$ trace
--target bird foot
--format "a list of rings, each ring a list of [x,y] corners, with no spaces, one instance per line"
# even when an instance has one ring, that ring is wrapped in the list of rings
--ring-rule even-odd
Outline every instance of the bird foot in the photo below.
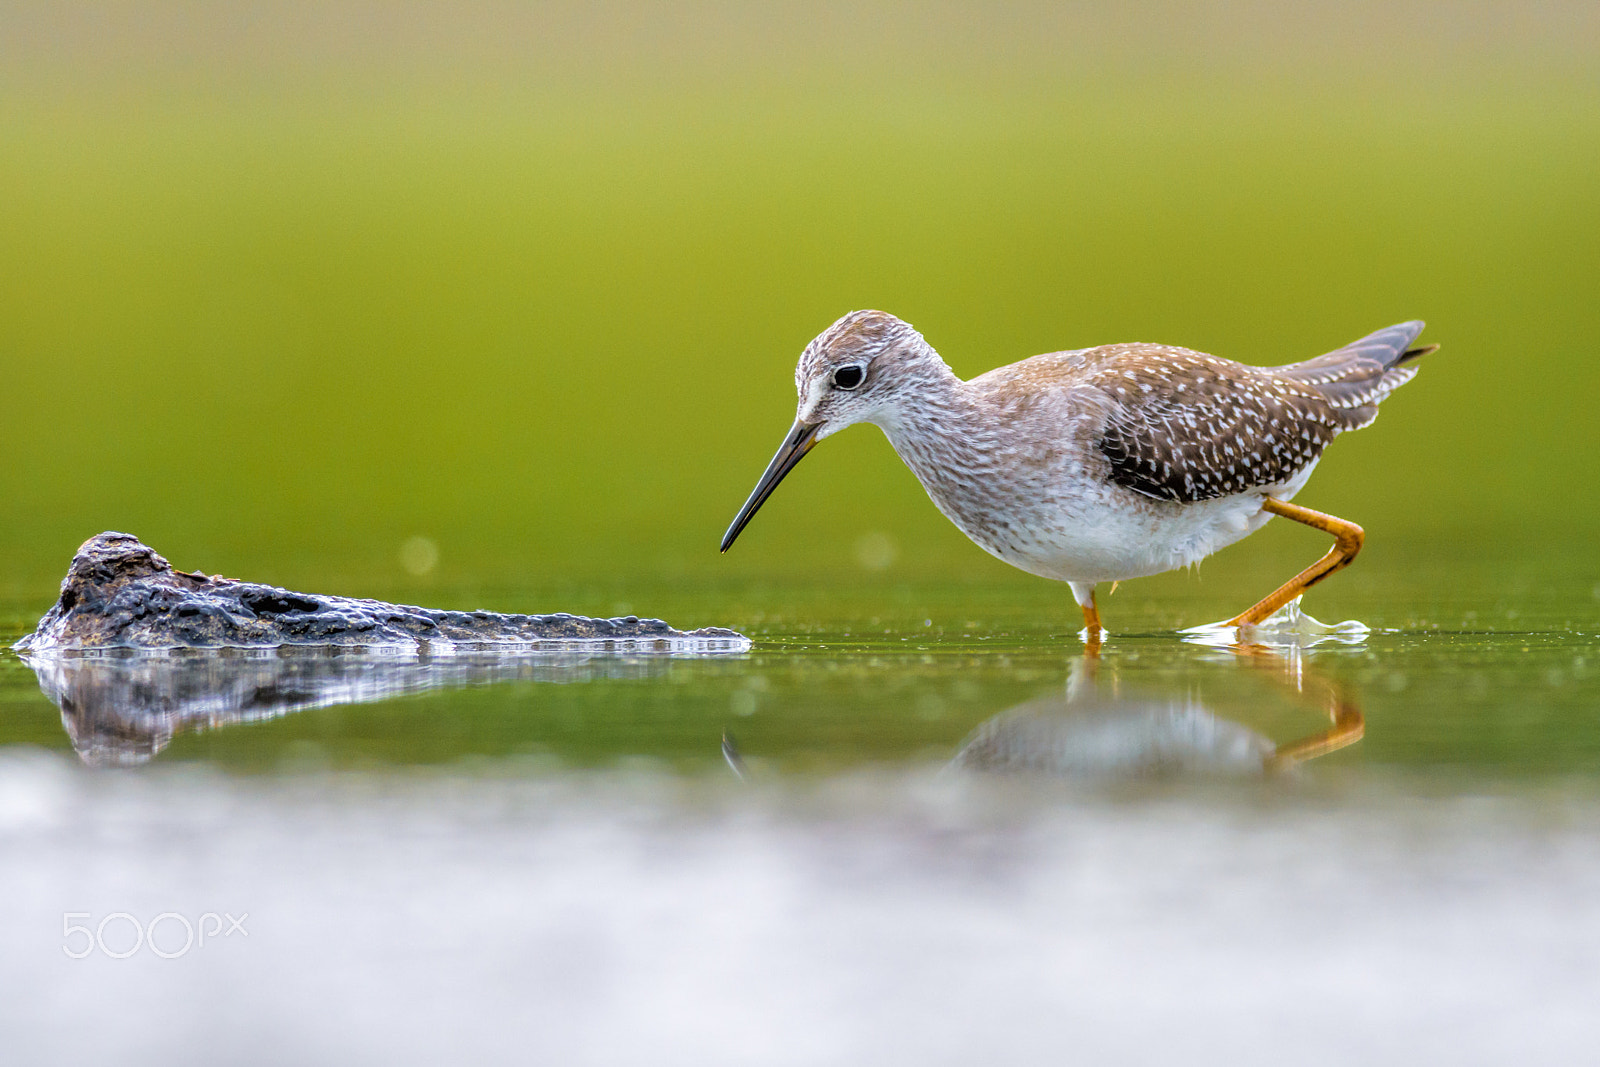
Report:
[[[1188,640],[1204,644],[1235,644],[1242,640],[1267,645],[1306,645],[1330,641],[1352,644],[1364,641],[1371,628],[1360,622],[1353,620],[1332,624],[1322,623],[1302,611],[1298,596],[1258,624],[1240,623],[1236,619],[1193,627],[1180,631]]]

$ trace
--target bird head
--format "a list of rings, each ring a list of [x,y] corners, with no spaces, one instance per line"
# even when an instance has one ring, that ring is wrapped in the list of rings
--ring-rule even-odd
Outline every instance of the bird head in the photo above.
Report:
[[[888,423],[897,418],[901,399],[914,393],[924,383],[951,372],[913,326],[885,312],[866,310],[846,314],[806,346],[796,367],[797,411],[795,423],[722,540],[720,549],[725,552],[778,484],[820,440],[852,424],[863,422]]]
[[[884,311],[855,311],[844,316],[806,346],[795,369],[798,398],[796,422],[816,427],[815,437],[818,441],[854,423],[876,421],[892,416],[897,400],[915,387],[921,366],[931,356],[941,369],[943,365],[917,331],[907,323]]]

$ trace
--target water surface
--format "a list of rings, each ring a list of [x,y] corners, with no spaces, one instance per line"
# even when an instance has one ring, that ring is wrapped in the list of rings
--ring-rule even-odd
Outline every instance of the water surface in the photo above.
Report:
[[[0,994],[30,1024],[25,1052],[159,1061],[198,1046],[268,1059],[358,1051],[402,1063],[449,1057],[808,1063],[871,1059],[1054,1061],[1066,1048],[1101,1060],[1235,1062],[1264,1046],[1300,1051],[1305,1062],[1416,1060],[1577,1062],[1600,1036],[1592,1009],[1600,983],[1600,640],[1580,627],[1475,632],[1382,628],[1362,641],[1231,648],[1197,644],[1169,631],[1115,635],[1096,658],[1070,636],[1013,620],[1005,630],[904,617],[862,596],[799,631],[757,623],[751,654],[707,657],[563,654],[427,659],[309,651],[69,657],[34,663],[0,655],[0,812],[11,967],[0,968]],[[227,914],[250,932],[186,948],[184,923]],[[905,591],[918,605],[960,603],[959,588]],[[64,921],[96,928],[100,943],[62,937]],[[136,952],[132,925],[164,920]],[[85,997],[94,1003],[95,1028],[74,1026]],[[1330,1022],[1307,1038],[1306,1013]]]

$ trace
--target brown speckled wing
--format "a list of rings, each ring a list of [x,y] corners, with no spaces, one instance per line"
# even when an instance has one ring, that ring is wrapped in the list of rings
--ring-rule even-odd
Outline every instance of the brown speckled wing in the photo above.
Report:
[[[1284,483],[1317,458],[1337,433],[1366,426],[1376,417],[1378,403],[1416,373],[1415,361],[1435,347],[1410,348],[1424,326],[1419,320],[1390,327],[1313,360],[1276,368],[1257,368],[1179,348],[1145,344],[1115,345],[1087,351],[1088,366],[1081,381],[1102,391],[1107,401],[1107,417],[1099,444],[1114,482],[1151,498],[1181,502],[1201,501]]]
[[[1260,369],[1182,349],[1151,345],[1117,345],[1098,350],[1086,383],[1100,388],[1109,404],[1100,444],[1114,482],[1150,498],[1180,502],[1197,502],[1284,483],[1316,459],[1337,433],[1371,422],[1384,367],[1354,354],[1344,367],[1329,357],[1304,381],[1289,373],[1296,368]],[[1343,396],[1329,385],[1341,386],[1350,378],[1373,379],[1371,389],[1349,389]]]

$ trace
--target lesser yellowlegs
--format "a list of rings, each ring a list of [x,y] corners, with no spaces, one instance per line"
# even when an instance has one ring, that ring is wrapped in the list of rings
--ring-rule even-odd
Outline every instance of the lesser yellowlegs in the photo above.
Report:
[[[1332,534],[1336,544],[1324,557],[1227,624],[1255,625],[1355,558],[1365,535],[1355,523],[1291,504],[1335,435],[1371,424],[1384,397],[1415,374],[1415,361],[1438,346],[1413,347],[1423,322],[1397,324],[1314,359],[1275,368],[1255,367],[1177,347],[1145,343],[1118,344],[1035,356],[963,382],[912,326],[882,311],[858,311],[845,315],[806,347],[797,366],[798,411],[795,423],[720,543],[725,552],[783,478],[818,441],[856,422],[876,423],[943,513],[980,547],[1024,571],[1068,583],[1084,615],[1087,640],[1098,642],[1101,629],[1094,587],[1191,565],[1261,527],[1277,514]]]

